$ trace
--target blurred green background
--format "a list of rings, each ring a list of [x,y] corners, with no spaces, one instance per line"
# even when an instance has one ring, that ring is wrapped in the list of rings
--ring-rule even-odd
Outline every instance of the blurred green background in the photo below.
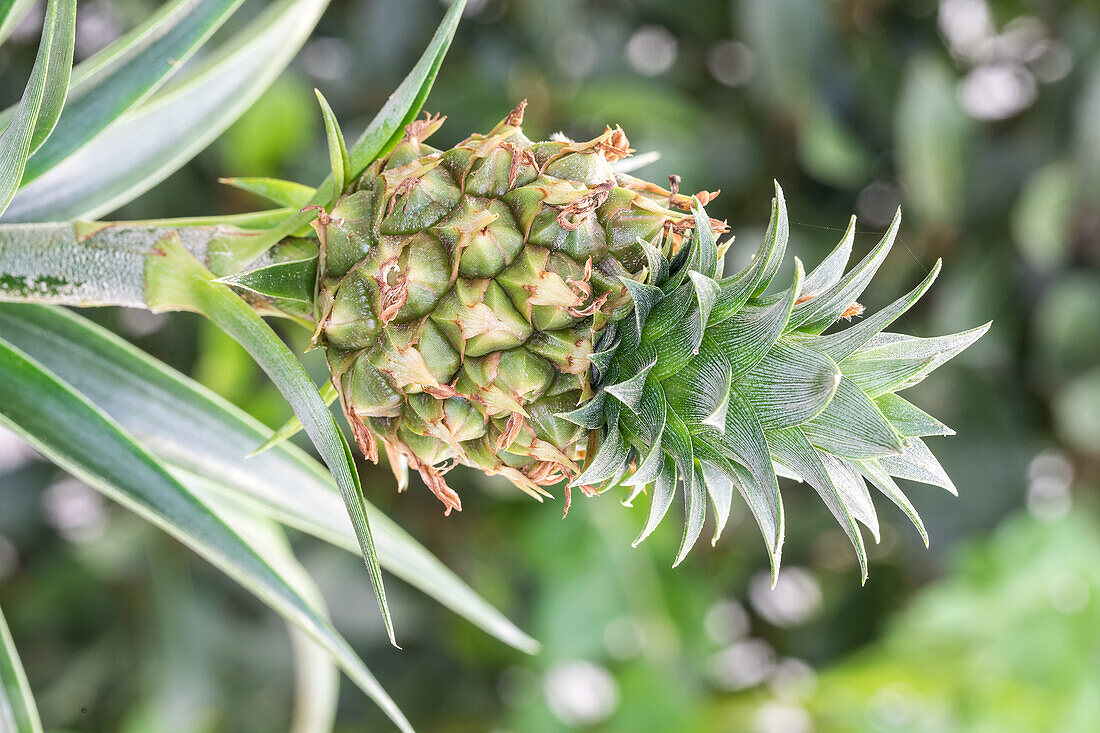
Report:
[[[913,399],[959,432],[933,446],[961,491],[958,499],[922,484],[909,492],[933,537],[927,552],[900,512],[883,505],[882,543],[871,548],[871,579],[862,589],[850,545],[811,491],[787,483],[788,535],[780,584],[770,591],[765,553],[747,512],[737,509],[716,549],[703,542],[678,570],[669,569],[680,536],[668,525],[635,551],[629,547],[645,507],[624,508],[612,497],[577,501],[564,521],[557,503],[539,506],[508,486],[462,469],[451,475],[466,509],[447,520],[423,486],[399,497],[386,467],[362,466],[368,496],[545,646],[536,658],[509,649],[395,580],[388,585],[403,652],[388,647],[361,562],[307,537],[292,539],[327,596],[335,621],[419,729],[444,732],[669,731],[804,733],[811,731],[1100,731],[1100,116],[1100,6],[1094,2],[954,0],[472,0],[426,108],[449,116],[432,143],[443,147],[489,127],[525,96],[531,137],[559,131],[583,139],[619,122],[637,149],[662,155],[639,174],[658,182],[678,172],[686,190],[723,189],[708,213],[729,220],[737,239],[731,257],[747,257],[765,226],[773,177],[788,194],[793,253],[814,264],[837,242],[852,210],[861,218],[857,248],[869,248],[900,203],[906,213],[899,245],[862,301],[873,310],[921,279],[938,256],[946,261],[941,280],[897,329],[928,336],[995,321],[988,336],[917,389]],[[38,458],[7,433],[0,436],[0,597],[49,731],[286,731],[293,694],[290,643],[278,618],[181,546]],[[221,175],[274,175],[318,181],[329,160],[312,87],[321,88],[353,138],[413,64],[443,12],[439,0],[335,0],[295,64],[251,111],[197,159],[114,216],[118,219],[246,211],[260,203],[214,182]],[[290,411],[235,344],[192,317],[102,310],[96,317],[275,427]],[[76,55],[85,58],[151,12],[151,0],[81,0]],[[0,107],[17,99],[39,32],[32,18],[0,52]],[[340,731],[389,730],[379,711],[345,683],[337,722]],[[320,381],[324,366],[306,359]]]

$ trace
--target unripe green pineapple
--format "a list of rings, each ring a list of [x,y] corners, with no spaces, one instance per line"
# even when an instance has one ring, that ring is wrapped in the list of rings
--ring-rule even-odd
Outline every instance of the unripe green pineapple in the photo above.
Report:
[[[522,134],[523,104],[486,135],[475,134],[446,152],[424,144],[443,121],[437,117],[413,122],[400,144],[373,165],[316,224],[321,245],[314,343],[324,347],[342,406],[364,455],[377,462],[380,441],[403,488],[407,465],[415,469],[449,511],[462,505],[443,477],[457,463],[505,476],[534,497],[550,496],[545,487],[564,482],[567,504],[570,486],[593,494],[618,486],[629,488],[628,503],[644,490],[650,491],[650,516],[637,542],[654,530],[680,492],[685,498],[685,530],[678,563],[700,535],[709,503],[716,517],[715,541],[729,515],[734,491],[741,492],[764,535],[775,568],[782,548],[783,514],[776,472],[803,480],[817,491],[851,538],[866,573],[858,521],[879,532],[865,478],[906,511],[924,536],[923,526],[892,476],[954,487],[920,438],[952,431],[893,393],[917,382],[979,337],[985,328],[936,340],[879,333],[917,300],[935,278],[939,264],[919,287],[881,312],[849,328],[821,336],[833,324],[863,312],[857,300],[891,246],[900,218],[873,251],[846,275],[855,221],[836,250],[808,276],[796,258],[793,282],[782,293],[765,293],[783,260],[789,225],[778,185],[767,237],[749,266],[732,277],[722,278],[725,225],[704,215],[709,192],[690,197],[616,172],[612,163],[632,153],[623,131],[609,128],[595,140],[533,143]]]

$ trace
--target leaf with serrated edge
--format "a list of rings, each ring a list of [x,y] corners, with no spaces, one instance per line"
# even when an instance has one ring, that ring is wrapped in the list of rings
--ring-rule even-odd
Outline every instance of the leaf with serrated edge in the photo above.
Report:
[[[795,427],[767,432],[767,440],[777,461],[797,472],[814,488],[850,540],[856,552],[860,567],[862,582],[866,582],[868,570],[866,552],[860,531],[816,451],[799,428]]]
[[[861,474],[847,461],[819,450],[818,453],[841,499],[851,515],[870,530],[877,544],[880,540],[880,530],[878,518],[865,482]]]
[[[748,469],[760,491],[760,504],[753,509],[763,529],[772,533],[770,538],[766,537],[770,551],[781,543],[782,521],[782,505],[777,482],[765,437],[750,403],[735,389],[731,389],[725,430],[721,433],[703,431],[699,434],[702,441],[709,443],[729,460],[739,463]]]
[[[876,461],[857,461],[852,463],[857,466],[861,473],[908,516],[924,542],[925,547],[929,547],[929,537],[921,519],[915,508],[891,477],[880,467]]]
[[[954,435],[956,432],[903,398],[895,394],[885,394],[875,399],[876,406],[900,434],[907,438],[912,437],[941,436]]]
[[[707,492],[701,470],[696,465],[689,480],[685,478],[685,524],[680,546],[673,567],[678,566],[686,557],[688,553],[697,541],[705,522],[706,514]]]
[[[812,346],[838,361],[845,359],[893,322],[917,302],[930,287],[940,272],[942,260],[937,260],[931,271],[917,287],[882,310],[854,325],[834,333],[812,338]]]
[[[716,277],[718,266],[718,249],[711,223],[703,207],[697,203],[692,209],[695,226],[692,239],[698,242],[696,255],[695,270],[701,275],[709,279]]]
[[[662,459],[661,469],[652,486],[646,524],[632,542],[632,546],[636,547],[654,531],[668,511],[673,501],[677,479],[677,472],[675,464],[672,458],[666,455]]]
[[[665,430],[662,435],[662,444],[664,452],[674,459],[682,481],[686,488],[690,486],[695,474],[695,462],[692,438],[681,417],[669,406]]]
[[[630,353],[627,357],[632,357],[629,371],[633,373],[628,379],[612,384],[606,385],[604,389],[632,411],[637,411],[642,395],[647,376],[657,362],[656,354],[652,348],[644,348]]]
[[[715,528],[711,543],[712,547],[716,545],[727,523],[731,509],[734,486],[733,478],[727,473],[708,461],[700,460],[698,467],[707,492],[710,498],[715,515]]]
[[[893,476],[938,486],[957,496],[958,492],[948,475],[922,439],[914,437],[909,439],[904,455],[878,458],[879,465],[888,473]]]
[[[781,260],[784,255],[789,231],[786,207],[781,188],[776,184],[776,197],[772,202],[769,226],[761,245],[748,266],[738,274],[722,280],[722,290],[711,313],[712,322],[719,322],[733,316],[757,290],[770,263],[775,259]]]
[[[904,440],[880,412],[872,399],[846,378],[842,378],[832,399],[822,412],[801,427],[814,446],[842,457],[861,459],[900,454],[906,446]]]
[[[670,404],[682,417],[692,433],[699,425],[708,425],[719,431],[724,430],[731,384],[730,367],[725,358],[712,349],[705,349],[698,355],[692,358],[685,367],[661,384]]]
[[[774,245],[771,249],[767,263],[752,293],[752,297],[758,297],[764,292],[783,263],[786,250],[786,245],[789,239],[789,224],[783,192],[777,181],[773,181],[775,192],[776,209],[777,213],[773,229],[770,226],[764,238],[774,240]]]
[[[630,448],[629,443],[623,438],[617,425],[609,422],[596,452],[591,461],[580,474],[570,482],[570,486],[589,485],[594,485],[612,478],[622,467],[626,463],[629,456]]]
[[[934,364],[920,376],[925,377],[940,366],[953,358],[978,340],[989,329],[991,322],[963,332],[938,337],[924,338],[892,333],[880,333],[873,337],[858,353],[865,358],[927,358],[934,359]],[[913,386],[913,383],[906,383],[906,387]]]
[[[795,257],[795,273],[793,283],[789,289],[773,299],[773,303],[756,305],[751,302],[734,316],[707,333],[705,340],[710,342],[730,361],[734,382],[763,359],[783,333],[800,289],[804,272],[800,261]]]
[[[875,398],[902,388],[914,381],[919,382],[936,361],[931,358],[868,358],[863,354],[858,352],[839,364],[844,377],[850,380],[871,398]]]
[[[658,303],[664,296],[660,289],[651,285],[640,283],[628,277],[619,277],[620,281],[628,291],[634,303],[634,309],[633,313],[637,332],[641,333],[652,307]]]
[[[795,306],[790,319],[789,328],[811,333],[820,333],[834,323],[862,293],[873,277],[889,252],[895,240],[901,219],[900,208],[887,231],[874,249],[837,283],[824,292]]]
[[[803,290],[806,295],[815,296],[834,286],[844,273],[844,269],[850,257],[856,228],[856,216],[851,216],[849,225],[837,247],[812,271],[807,275]]]
[[[823,354],[784,337],[780,339],[762,360],[734,384],[751,403],[763,430],[793,426],[809,421],[821,412],[831,400],[842,377],[840,370],[834,362]]]

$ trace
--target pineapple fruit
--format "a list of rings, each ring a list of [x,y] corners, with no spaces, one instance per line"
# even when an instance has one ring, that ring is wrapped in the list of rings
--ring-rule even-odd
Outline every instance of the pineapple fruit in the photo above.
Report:
[[[594,140],[533,142],[522,134],[523,103],[487,134],[474,134],[450,150],[438,151],[424,142],[444,121],[432,116],[409,125],[403,141],[372,165],[316,223],[320,247],[313,342],[325,351],[341,405],[363,454],[377,462],[381,445],[403,489],[411,466],[450,512],[462,503],[443,475],[458,463],[503,476],[536,498],[551,496],[546,487],[565,481],[566,510],[571,487],[592,495],[621,486],[627,505],[643,491],[649,492],[649,516],[635,544],[645,538],[666,515],[678,491],[684,495],[684,531],[677,564],[697,541],[710,505],[718,538],[739,492],[754,516],[777,569],[783,541],[783,507],[776,474],[803,480],[818,493],[855,545],[865,578],[866,560],[858,520],[877,536],[878,524],[867,481],[905,511],[928,542],[919,518],[894,476],[955,489],[921,438],[953,432],[898,395],[976,340],[987,327],[931,340],[882,332],[930,287],[940,263],[915,290],[856,325],[825,334],[838,321],[862,314],[857,300],[892,246],[900,213],[877,246],[847,274],[855,220],[834,252],[808,275],[796,258],[792,283],[778,293],[766,293],[783,260],[789,224],[778,184],[766,239],[744,271],[723,277],[726,225],[704,214],[713,193],[681,194],[674,176],[668,189],[617,172],[614,163],[632,153],[623,130],[609,128]]]

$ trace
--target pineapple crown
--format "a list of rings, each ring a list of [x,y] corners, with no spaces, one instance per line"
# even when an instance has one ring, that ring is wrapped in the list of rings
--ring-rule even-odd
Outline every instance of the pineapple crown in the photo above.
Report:
[[[593,494],[621,487],[629,493],[622,503],[629,505],[647,487],[651,487],[648,517],[634,544],[651,534],[669,510],[679,485],[685,500],[684,532],[675,563],[681,562],[701,534],[709,504],[714,515],[716,543],[729,516],[734,490],[742,494],[765,539],[774,573],[778,572],[784,536],[784,513],[777,475],[804,481],[818,493],[855,547],[864,580],[867,576],[866,551],[857,521],[879,538],[879,525],[866,480],[906,512],[927,545],[927,534],[916,511],[892,477],[938,485],[956,494],[953,484],[922,438],[954,432],[895,393],[914,385],[979,338],[990,325],[939,338],[921,338],[883,332],[924,294],[941,270],[939,261],[915,289],[857,325],[824,335],[834,323],[863,313],[857,300],[892,247],[900,222],[900,209],[878,245],[845,274],[855,235],[855,217],[835,250],[807,276],[797,257],[792,284],[783,292],[765,295],[783,260],[790,229],[782,190],[777,183],[769,227],[761,246],[744,271],[722,278],[723,246],[717,242],[701,203],[695,203],[693,236],[670,258],[643,241],[650,265],[643,282],[622,278],[634,301],[634,315],[608,327],[591,358],[596,395],[588,403],[560,416],[591,431],[584,469],[571,483]]]

